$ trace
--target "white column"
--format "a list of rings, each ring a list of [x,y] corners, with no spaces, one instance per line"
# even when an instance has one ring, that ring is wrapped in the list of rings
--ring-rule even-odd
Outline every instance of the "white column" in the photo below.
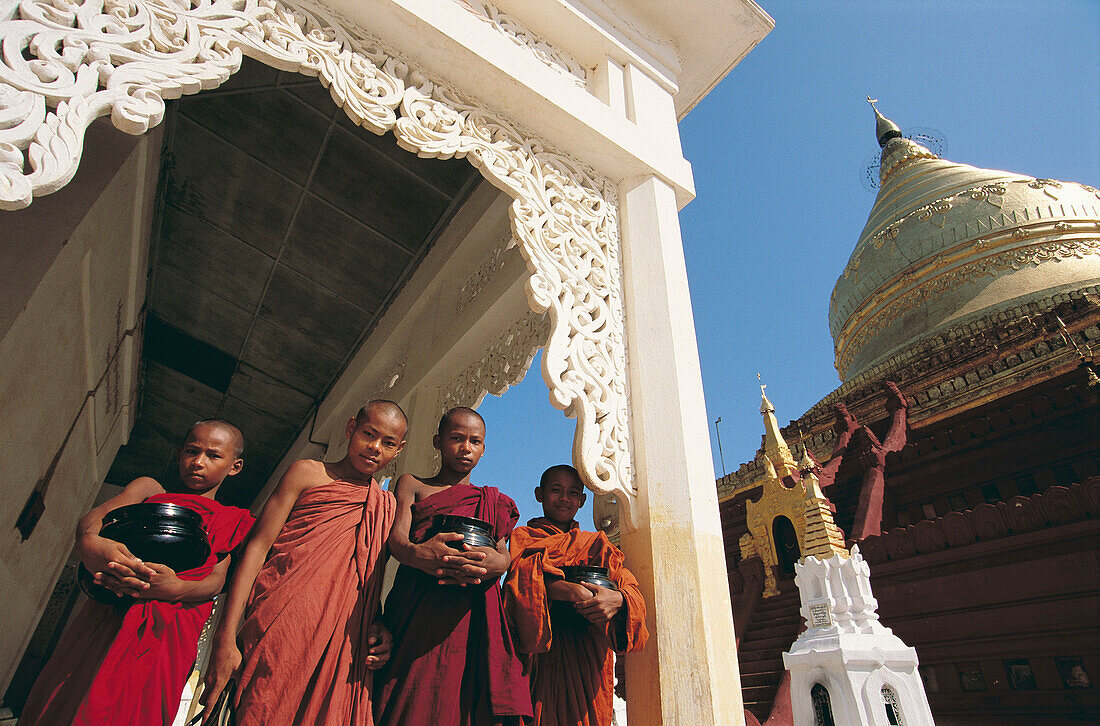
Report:
[[[626,657],[628,717],[631,726],[681,724],[726,726],[744,723],[732,614],[699,362],[674,190],[655,177],[625,181],[620,190],[624,272],[624,294],[634,453],[638,491],[638,529],[621,535],[628,565],[637,576],[649,607],[650,640],[644,652]]]

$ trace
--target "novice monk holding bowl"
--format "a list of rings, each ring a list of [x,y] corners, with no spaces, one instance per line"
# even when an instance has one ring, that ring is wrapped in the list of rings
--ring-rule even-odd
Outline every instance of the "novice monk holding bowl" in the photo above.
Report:
[[[470,408],[454,408],[442,416],[433,444],[443,459],[437,475],[421,478],[405,474],[397,482],[398,513],[389,541],[392,553],[401,564],[386,602],[384,618],[394,637],[394,654],[388,665],[379,672],[375,714],[379,726],[492,726],[498,724],[519,724],[531,715],[530,696],[503,612],[498,578],[507,570],[511,560],[505,540],[520,516],[514,502],[495,488],[471,485],[469,476],[485,451],[485,426],[482,417]],[[486,521],[497,546],[471,546],[462,534],[441,532],[428,537],[435,515],[458,515]]]
[[[241,471],[244,440],[238,428],[222,420],[204,420],[191,425],[178,455],[179,481],[162,484],[148,476],[135,479],[119,494],[90,511],[77,525],[76,552],[96,583],[126,598],[116,603],[89,601],[69,628],[34,685],[19,719],[19,724],[48,726],[170,725],[177,714],[186,679],[195,661],[199,635],[212,610],[212,601],[224,585],[231,560],[229,553],[243,541],[254,520],[247,510],[220,504],[213,498],[225,480]],[[199,567],[177,573],[164,564],[140,561],[124,544],[99,535],[105,517],[118,508],[143,502],[181,505],[199,514],[210,545],[209,557]]]
[[[649,636],[645,627],[645,604],[634,576],[623,566],[624,554],[601,532],[582,532],[574,518],[587,497],[577,471],[567,464],[546,469],[534,494],[542,505],[545,516],[530,520],[527,526],[515,528],[511,537],[512,567],[504,586],[505,605],[516,636],[517,646],[529,671],[536,726],[610,726],[613,714],[614,654],[641,650]],[[596,584],[565,581],[563,567],[592,566],[605,568],[614,589]],[[565,616],[551,615],[553,602],[565,603]]]

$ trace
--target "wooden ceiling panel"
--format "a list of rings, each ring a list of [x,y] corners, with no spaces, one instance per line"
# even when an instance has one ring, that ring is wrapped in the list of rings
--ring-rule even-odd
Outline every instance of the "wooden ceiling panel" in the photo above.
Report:
[[[319,397],[340,370],[342,361],[322,353],[311,339],[260,319],[256,319],[239,360],[265,371],[270,375],[311,396]]]
[[[305,185],[329,124],[329,120],[286,92],[274,87],[248,94],[244,99],[237,95],[213,94],[192,96],[181,101],[181,113],[226,141],[240,151],[257,159],[299,185]]]
[[[228,390],[228,396],[239,400],[271,416],[290,423],[300,423],[314,404],[314,399],[250,365],[239,363]]]
[[[434,189],[376,152],[361,140],[340,128],[333,130],[321,157],[310,191],[376,231],[397,242],[410,251],[419,249],[448,204],[448,200]]]
[[[241,350],[253,318],[253,311],[243,309],[185,280],[169,269],[157,269],[149,296],[149,307],[156,316],[168,324],[189,335],[234,356]]]
[[[165,205],[157,269],[170,270],[188,282],[201,288],[246,310],[254,310],[259,305],[274,263],[271,257],[212,226],[193,214],[169,204]]]
[[[304,203],[292,227],[280,262],[310,278],[342,298],[369,311],[376,311],[407,267],[412,257],[410,253],[331,206],[311,196]]]
[[[341,359],[354,344],[371,317],[366,311],[339,298],[309,279],[281,265],[277,265],[269,284],[257,319],[298,333],[318,351],[327,354],[337,360]]]
[[[167,201],[198,216],[274,257],[278,252],[293,213],[294,203],[300,193],[299,188],[284,177],[181,114],[177,114],[172,136],[171,163],[166,192]]]

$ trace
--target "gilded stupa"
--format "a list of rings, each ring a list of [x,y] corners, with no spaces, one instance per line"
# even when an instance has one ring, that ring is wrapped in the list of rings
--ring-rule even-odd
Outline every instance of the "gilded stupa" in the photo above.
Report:
[[[979,168],[942,159],[923,146],[903,136],[897,125],[875,110],[877,138],[882,149],[877,197],[855,248],[832,293],[828,320],[835,345],[835,366],[845,383],[877,362],[945,328],[978,320],[1033,300],[1100,283],[1100,191],[1092,186]]]

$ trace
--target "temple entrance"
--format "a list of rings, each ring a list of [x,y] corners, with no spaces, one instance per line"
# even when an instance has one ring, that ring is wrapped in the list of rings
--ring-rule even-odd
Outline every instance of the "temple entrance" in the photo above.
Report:
[[[773,539],[776,550],[777,560],[781,570],[784,574],[793,575],[795,571],[794,566],[801,557],[797,534],[791,521],[786,516],[778,516],[773,521],[772,529]]]

